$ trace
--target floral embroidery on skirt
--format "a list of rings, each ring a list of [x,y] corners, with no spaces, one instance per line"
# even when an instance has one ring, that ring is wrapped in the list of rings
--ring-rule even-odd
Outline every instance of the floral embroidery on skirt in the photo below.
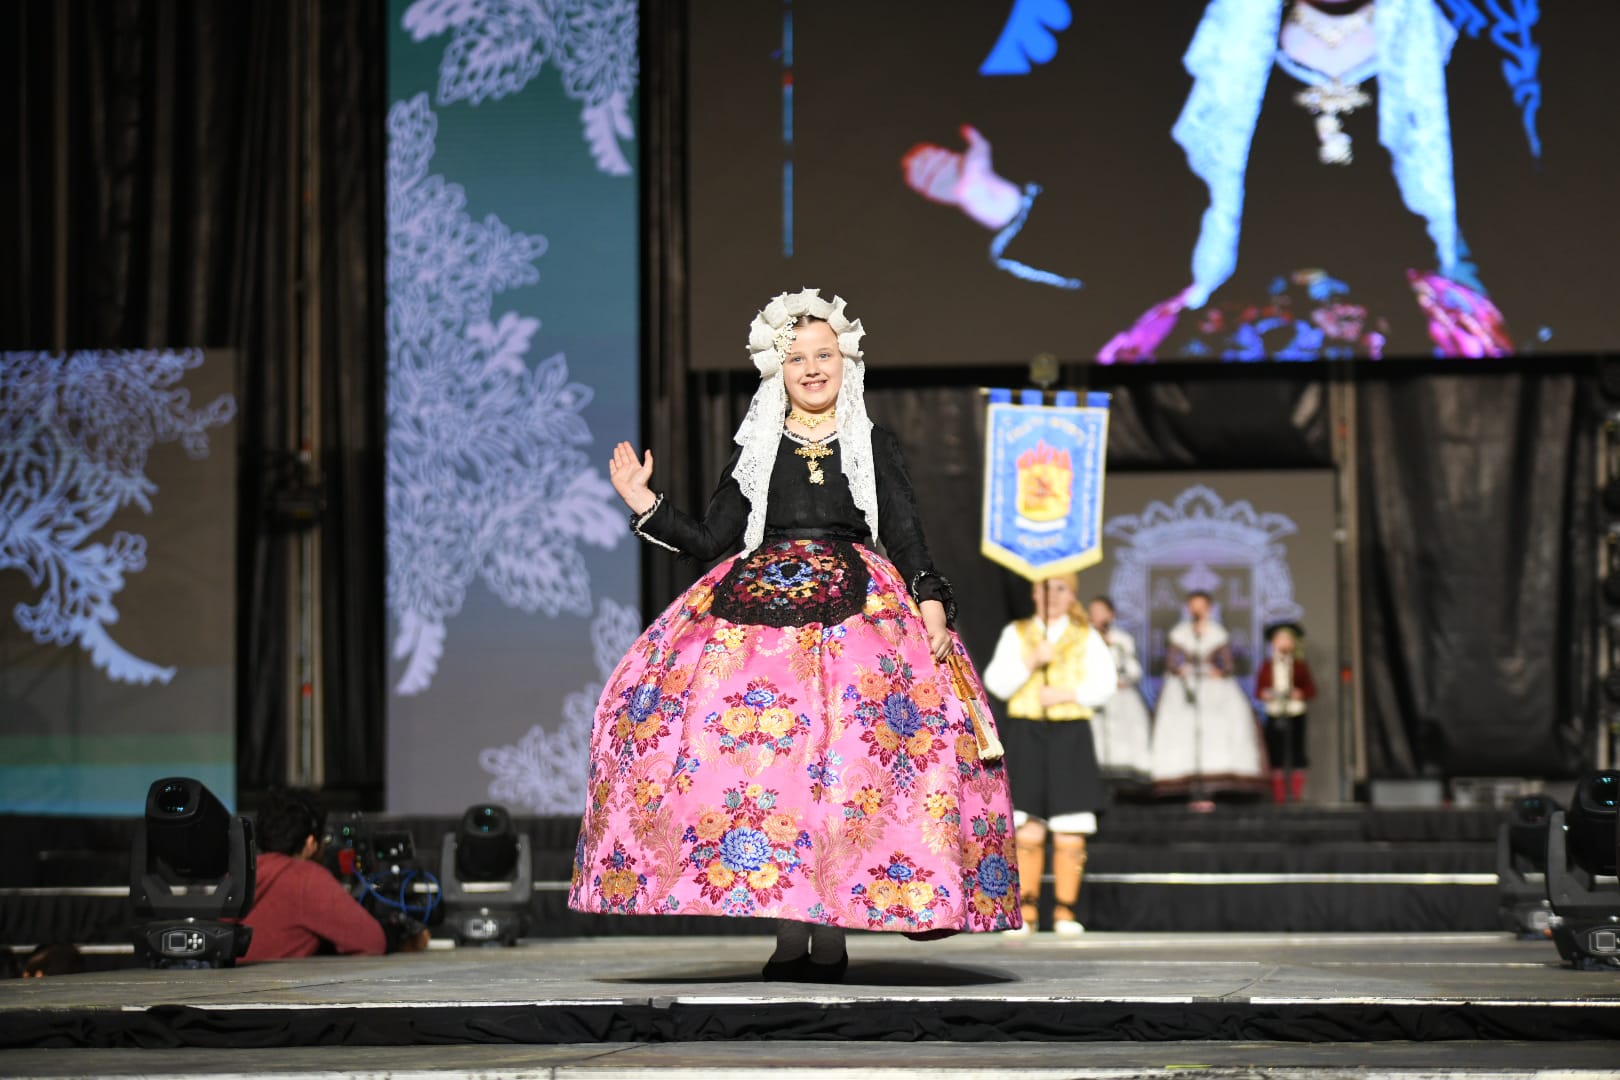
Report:
[[[741,625],[796,626],[811,623],[837,623],[863,610],[869,586],[868,570],[851,542],[798,539],[765,542],[759,549],[735,561],[713,590],[712,610],[716,616]]]
[[[945,671],[932,660],[920,614],[891,563],[863,547],[849,545],[869,581],[861,607],[842,621],[794,626],[742,625],[717,617],[712,608],[734,559],[711,570],[647,629],[615,669],[598,705],[590,753],[588,803],[576,852],[569,906],[579,912],[769,917],[909,933],[1004,930],[1021,925],[1010,797],[1002,764],[980,762],[970,720]]]

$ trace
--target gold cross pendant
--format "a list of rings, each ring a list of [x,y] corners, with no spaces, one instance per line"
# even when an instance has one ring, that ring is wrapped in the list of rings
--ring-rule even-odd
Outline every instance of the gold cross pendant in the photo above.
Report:
[[[822,485],[825,481],[825,475],[821,470],[820,460],[831,455],[833,451],[824,445],[813,444],[806,446],[801,446],[795,449],[794,453],[802,458],[806,459],[809,470],[809,482],[815,485]]]

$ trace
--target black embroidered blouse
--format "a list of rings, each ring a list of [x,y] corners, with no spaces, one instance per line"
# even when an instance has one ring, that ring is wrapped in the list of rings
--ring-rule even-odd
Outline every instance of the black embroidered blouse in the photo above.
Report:
[[[840,441],[835,437],[821,444],[832,452],[818,461],[824,483],[810,483],[810,462],[794,452],[804,445],[783,434],[772,471],[767,503],[765,540],[806,539],[842,540],[870,547],[873,541],[864,516],[857,507],[842,469]],[[938,599],[950,610],[953,606],[950,585],[933,567],[901,447],[891,432],[874,425],[872,443],[881,542],[889,560],[896,566],[917,600]],[[706,563],[740,549],[750,507],[732,473],[741,449],[732,454],[701,521],[662,500],[636,524],[637,533]]]

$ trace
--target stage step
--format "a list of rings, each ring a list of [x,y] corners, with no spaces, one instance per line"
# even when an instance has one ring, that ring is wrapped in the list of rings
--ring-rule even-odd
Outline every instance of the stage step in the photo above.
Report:
[[[1497,814],[1478,810],[1378,810],[1364,807],[1224,806],[1209,814],[1194,814],[1180,806],[1120,806],[1110,810],[1092,843],[1079,916],[1091,929],[1115,931],[1466,931],[1498,928],[1493,849]],[[127,941],[127,852],[134,819],[0,818],[0,946],[57,941],[113,944]],[[535,879],[530,933],[539,937],[657,933],[758,934],[765,928],[749,920],[631,919],[578,915],[565,907],[577,820],[560,818],[518,819],[532,839]],[[438,871],[439,838],[457,824],[449,818],[377,817],[377,825],[411,832],[424,869]]]

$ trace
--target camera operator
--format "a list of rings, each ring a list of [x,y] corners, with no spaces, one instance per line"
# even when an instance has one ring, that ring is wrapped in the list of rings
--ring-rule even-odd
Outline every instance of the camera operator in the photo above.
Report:
[[[280,790],[270,792],[256,817],[257,857],[255,898],[243,923],[253,928],[253,937],[243,963],[306,957],[322,953],[376,955],[391,951],[415,952],[426,949],[430,934],[420,923],[398,914],[380,922],[350,894],[321,862],[326,814],[307,793]]]

